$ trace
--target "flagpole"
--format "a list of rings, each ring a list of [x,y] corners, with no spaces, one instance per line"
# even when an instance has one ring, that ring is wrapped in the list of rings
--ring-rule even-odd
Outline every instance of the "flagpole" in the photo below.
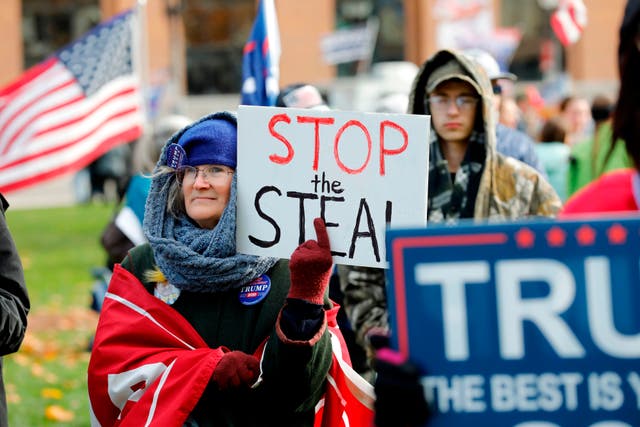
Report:
[[[275,101],[279,91],[280,69],[281,45],[277,15],[275,5],[275,0],[263,0],[267,2],[264,6],[266,7],[265,11],[268,41],[269,45],[270,65],[269,75],[266,82],[266,86],[267,96],[270,101],[268,105],[275,105]]]
[[[150,116],[150,96],[151,94],[149,80],[149,65],[148,48],[147,25],[147,15],[146,10],[147,0],[137,0],[136,12],[138,23],[137,28],[138,36],[134,38],[137,41],[134,43],[135,49],[133,56],[137,58],[138,66],[137,68],[140,81],[140,88],[143,99],[143,113],[145,120],[145,127],[149,126],[151,121]]]

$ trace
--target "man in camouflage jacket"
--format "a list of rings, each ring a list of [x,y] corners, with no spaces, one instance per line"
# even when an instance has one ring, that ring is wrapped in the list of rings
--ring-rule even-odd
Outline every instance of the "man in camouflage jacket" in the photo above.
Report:
[[[491,112],[493,93],[489,77],[473,60],[456,51],[440,50],[424,63],[414,81],[409,101],[408,114],[431,114],[431,130],[427,214],[428,224],[439,223],[453,224],[464,218],[480,221],[512,220],[535,216],[554,217],[561,207],[561,201],[551,185],[533,168],[511,157],[504,156],[496,151],[496,126],[494,116]],[[344,294],[343,306],[356,334],[356,341],[372,355],[369,335],[386,333],[388,329],[384,270],[352,266],[339,266],[341,289]]]

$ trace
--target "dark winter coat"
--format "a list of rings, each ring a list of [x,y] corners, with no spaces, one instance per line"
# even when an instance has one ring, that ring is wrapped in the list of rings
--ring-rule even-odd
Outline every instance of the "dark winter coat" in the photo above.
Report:
[[[15,245],[5,219],[5,214],[8,204],[4,197],[0,193],[0,330],[0,356],[6,355],[17,351],[24,337],[27,324],[27,316],[30,306],[21,262]],[[0,358],[0,427],[6,427],[8,423],[5,390],[2,375],[2,359]]]
[[[315,406],[324,391],[324,381],[332,359],[330,337],[324,327],[313,345],[292,345],[279,338],[275,331],[275,326],[288,293],[290,283],[288,262],[280,259],[267,274],[271,280],[271,290],[265,299],[254,305],[244,305],[240,303],[238,289],[226,292],[208,293],[198,293],[182,290],[178,298],[171,306],[189,322],[212,349],[222,346],[252,354],[265,339],[269,338],[262,363],[263,383],[256,389],[242,392],[245,396],[219,392],[211,387],[207,389],[194,410],[191,417],[199,427],[216,426],[313,426]],[[153,269],[155,265],[151,248],[147,243],[133,249],[122,263],[123,267],[135,275],[150,293],[154,293],[155,284],[148,281],[145,272]]]

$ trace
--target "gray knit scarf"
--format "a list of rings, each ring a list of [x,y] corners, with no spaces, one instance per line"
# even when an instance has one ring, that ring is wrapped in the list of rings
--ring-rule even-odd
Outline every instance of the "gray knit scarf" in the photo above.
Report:
[[[197,226],[184,215],[177,218],[166,211],[168,188],[173,178],[172,174],[161,174],[153,178],[145,209],[143,225],[144,232],[152,248],[156,264],[170,283],[180,289],[195,292],[223,292],[243,286],[268,271],[279,259],[268,257],[260,257],[236,253],[235,237],[236,227],[236,173],[233,177],[229,202],[218,223],[214,229],[204,229]],[[158,164],[164,164],[166,156],[164,150]],[[169,143],[179,137],[180,133],[173,136]]]

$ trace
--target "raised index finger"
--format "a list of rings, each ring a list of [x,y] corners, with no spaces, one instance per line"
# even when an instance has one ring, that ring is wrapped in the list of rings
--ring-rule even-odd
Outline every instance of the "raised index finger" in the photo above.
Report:
[[[314,219],[314,225],[316,232],[317,239],[318,245],[322,248],[330,249],[330,245],[325,223],[323,219],[318,217]]]

